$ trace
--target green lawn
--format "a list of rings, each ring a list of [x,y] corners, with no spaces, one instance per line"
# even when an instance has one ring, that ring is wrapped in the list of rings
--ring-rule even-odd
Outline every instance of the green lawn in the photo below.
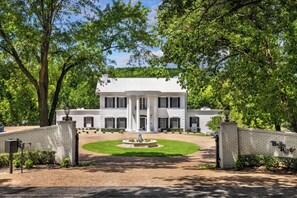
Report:
[[[159,156],[157,157],[176,156],[181,156],[189,154],[196,152],[200,150],[200,148],[197,144],[187,142],[171,140],[157,139],[158,144],[162,145],[164,147],[154,148],[126,148],[118,147],[117,145],[121,144],[123,140],[115,140],[100,142],[95,142],[86,144],[82,146],[84,149],[95,152],[100,153],[108,154],[116,156],[129,156],[148,157]]]

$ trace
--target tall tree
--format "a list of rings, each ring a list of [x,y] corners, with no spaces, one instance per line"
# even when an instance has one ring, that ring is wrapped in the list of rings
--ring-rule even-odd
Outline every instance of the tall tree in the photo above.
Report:
[[[120,1],[113,1],[102,9],[98,0],[2,0],[0,3],[0,57],[3,58],[2,62],[6,65],[14,63],[33,86],[37,94],[40,122],[40,126],[46,126],[51,124],[54,117],[55,110],[57,106],[60,92],[64,78],[69,71],[80,66],[92,68],[94,72],[98,71],[106,66],[108,61],[106,56],[116,50],[128,52],[132,52],[139,55],[144,51],[144,46],[154,46],[156,41],[151,33],[147,29],[147,19],[148,9],[144,8],[139,2],[132,6],[130,2],[126,4]],[[49,87],[53,87],[53,91],[49,93]]]
[[[296,87],[297,79],[296,55],[297,49],[296,45],[297,33],[296,28],[297,20],[297,2],[292,0],[285,1],[281,0],[247,0],[243,1],[219,0],[194,1],[186,0],[171,1],[165,0],[159,8],[158,18],[159,22],[159,33],[166,38],[162,47],[164,54],[163,61],[175,63],[184,69],[183,78],[185,83],[191,88],[201,88],[211,82],[214,89],[220,93],[223,105],[232,105],[250,118],[260,116],[269,124],[274,124],[279,131],[281,123],[288,122],[293,130],[297,132],[297,93]],[[220,88],[228,86],[228,92]]]

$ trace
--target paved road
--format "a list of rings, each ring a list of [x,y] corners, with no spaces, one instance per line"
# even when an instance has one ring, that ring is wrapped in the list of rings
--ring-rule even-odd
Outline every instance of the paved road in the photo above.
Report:
[[[287,197],[296,197],[297,187],[249,187],[227,186],[200,186],[198,187],[184,186],[182,187],[6,187],[0,187],[0,197],[70,197],[119,197],[123,198],[128,197]]]

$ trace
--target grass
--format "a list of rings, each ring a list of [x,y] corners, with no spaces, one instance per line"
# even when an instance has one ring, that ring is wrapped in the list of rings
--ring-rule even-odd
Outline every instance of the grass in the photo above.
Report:
[[[202,169],[215,169],[216,168],[216,164],[202,164],[204,165],[200,165],[199,168]]]
[[[162,157],[181,156],[189,154],[196,152],[200,150],[199,146],[193,143],[185,142],[181,141],[169,140],[157,139],[158,144],[162,145],[164,147],[152,148],[126,148],[118,147],[117,145],[121,144],[123,140],[115,140],[89,143],[82,146],[84,149],[95,152],[100,153],[109,154],[115,156],[126,156],[149,157]]]

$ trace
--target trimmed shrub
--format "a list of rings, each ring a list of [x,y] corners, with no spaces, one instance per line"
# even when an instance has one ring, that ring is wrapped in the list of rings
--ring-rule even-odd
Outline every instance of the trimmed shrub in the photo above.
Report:
[[[255,155],[249,154],[251,155],[240,155],[239,154],[238,159],[235,163],[235,166],[237,170],[242,170],[246,167],[254,167],[265,166],[268,170],[273,169],[279,168],[281,167],[285,169],[293,171],[297,171],[297,158],[281,157],[268,156],[260,155]]]
[[[54,164],[55,162],[55,152],[53,151],[27,151],[23,152],[23,160],[26,161],[30,159],[33,163],[33,165],[44,164]],[[0,154],[0,167],[8,167],[9,165],[9,154]],[[21,153],[19,152],[14,154],[14,159],[16,159],[20,160],[21,156]]]
[[[18,159],[14,159],[13,162],[13,166],[16,168],[20,168],[21,166],[21,161]]]
[[[61,162],[61,167],[66,168],[68,168],[70,165],[70,158],[66,157],[68,158],[64,158]]]
[[[117,132],[123,132],[126,130],[123,128],[101,128],[101,132],[105,133],[106,132],[112,132],[110,133]]]
[[[25,168],[29,169],[33,168],[33,161],[29,159],[27,161],[26,159],[24,166],[25,164]]]

